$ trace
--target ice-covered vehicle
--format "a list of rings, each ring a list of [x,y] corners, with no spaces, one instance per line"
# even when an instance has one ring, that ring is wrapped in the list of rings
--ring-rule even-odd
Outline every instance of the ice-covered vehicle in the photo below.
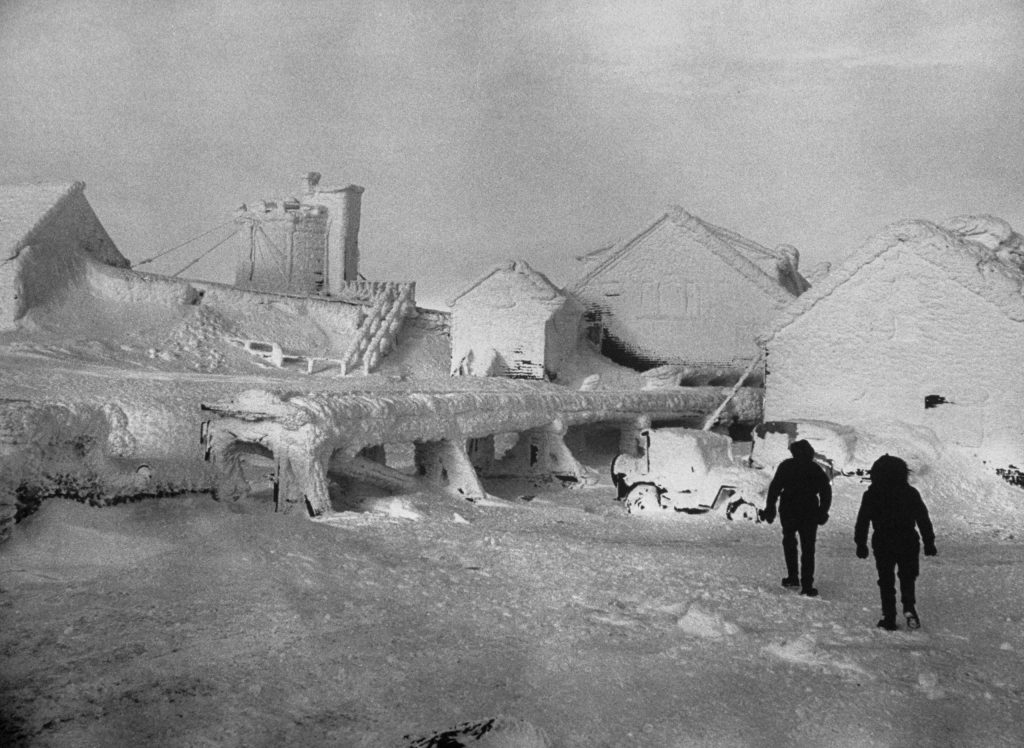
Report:
[[[749,465],[773,474],[781,461],[790,457],[788,446],[798,440],[807,440],[815,450],[814,459],[826,472],[830,479],[846,477],[854,480],[867,481],[869,470],[875,459],[884,454],[897,454],[908,463],[914,473],[921,474],[939,459],[935,434],[929,429],[893,421],[862,424],[857,427],[819,420],[798,421],[768,421],[754,427]]]
[[[758,521],[767,489],[768,478],[765,472],[752,469],[733,457],[731,438],[707,431],[684,428],[653,428],[640,431],[638,456],[621,453],[613,460],[611,470],[613,480],[629,514],[651,514],[665,511],[672,512],[702,513],[720,511],[730,519],[745,519]]]

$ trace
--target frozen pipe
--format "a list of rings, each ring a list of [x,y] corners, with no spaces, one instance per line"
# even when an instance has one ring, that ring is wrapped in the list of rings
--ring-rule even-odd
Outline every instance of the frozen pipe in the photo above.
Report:
[[[329,472],[342,474],[386,489],[406,492],[416,490],[418,482],[416,478],[389,467],[378,460],[362,456],[362,453],[350,457],[339,451],[331,459],[329,465]]]

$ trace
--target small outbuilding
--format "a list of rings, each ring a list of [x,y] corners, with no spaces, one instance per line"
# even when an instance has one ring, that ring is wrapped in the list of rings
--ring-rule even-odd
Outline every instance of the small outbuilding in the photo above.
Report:
[[[759,357],[757,338],[810,285],[798,270],[799,255],[796,249],[785,244],[772,251],[731,231],[708,223],[674,205],[630,239],[578,258],[586,267],[585,275],[568,289],[585,305],[590,339],[612,360],[642,371],[665,365],[682,365],[705,382],[725,383],[734,380]],[[753,382],[760,380],[760,372],[754,373]]]
[[[1024,253],[1020,236],[998,219],[984,216],[957,218],[942,226],[925,221],[902,221],[880,232],[823,283],[805,293],[763,340],[767,357],[765,420],[821,420],[850,424],[878,421],[897,421],[931,428],[944,442],[962,447],[999,470],[1024,468],[1024,291]]]
[[[581,330],[583,311],[579,303],[556,287],[550,280],[520,259],[497,265],[449,301],[451,308],[452,374],[555,380],[563,363],[575,352]]]

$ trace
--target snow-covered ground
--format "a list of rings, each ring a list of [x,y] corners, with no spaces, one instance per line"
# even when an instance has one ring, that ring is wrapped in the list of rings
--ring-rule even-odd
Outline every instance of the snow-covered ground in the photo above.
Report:
[[[487,488],[501,500],[476,505],[439,495],[368,498],[323,522],[272,514],[269,500],[224,505],[199,494],[96,509],[62,499],[49,499],[0,550],[3,616],[0,691],[6,744],[42,746],[280,746],[392,746],[463,722],[505,715],[531,723],[559,746],[800,746],[1019,745],[1024,741],[1024,550],[1019,542],[1022,521],[989,495],[1024,497],[987,481],[958,482],[952,473],[933,470],[916,480],[931,509],[938,537],[939,557],[923,559],[918,597],[923,629],[890,633],[877,630],[878,604],[873,563],[855,559],[851,526],[863,487],[856,478],[838,478],[832,519],[819,535],[817,600],[781,589],[783,569],[779,527],[729,522],[718,516],[677,516],[661,522],[625,516],[609,484],[570,490],[557,483],[491,482]]]

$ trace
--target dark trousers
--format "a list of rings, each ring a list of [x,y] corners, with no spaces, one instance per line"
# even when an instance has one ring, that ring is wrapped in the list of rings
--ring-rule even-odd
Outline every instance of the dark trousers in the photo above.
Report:
[[[916,602],[915,593],[915,581],[919,573],[919,558],[917,548],[910,552],[895,552],[875,549],[875,561],[877,570],[883,616],[887,618],[894,618],[896,613],[896,596],[895,583],[897,576],[900,584],[901,600],[904,610],[914,610]]]
[[[818,526],[816,520],[808,520],[799,523],[783,524],[782,531],[782,541],[787,571],[787,576],[791,579],[799,579],[802,589],[809,589],[813,587],[815,568],[815,545]],[[799,541],[799,565],[798,562],[798,537]]]

